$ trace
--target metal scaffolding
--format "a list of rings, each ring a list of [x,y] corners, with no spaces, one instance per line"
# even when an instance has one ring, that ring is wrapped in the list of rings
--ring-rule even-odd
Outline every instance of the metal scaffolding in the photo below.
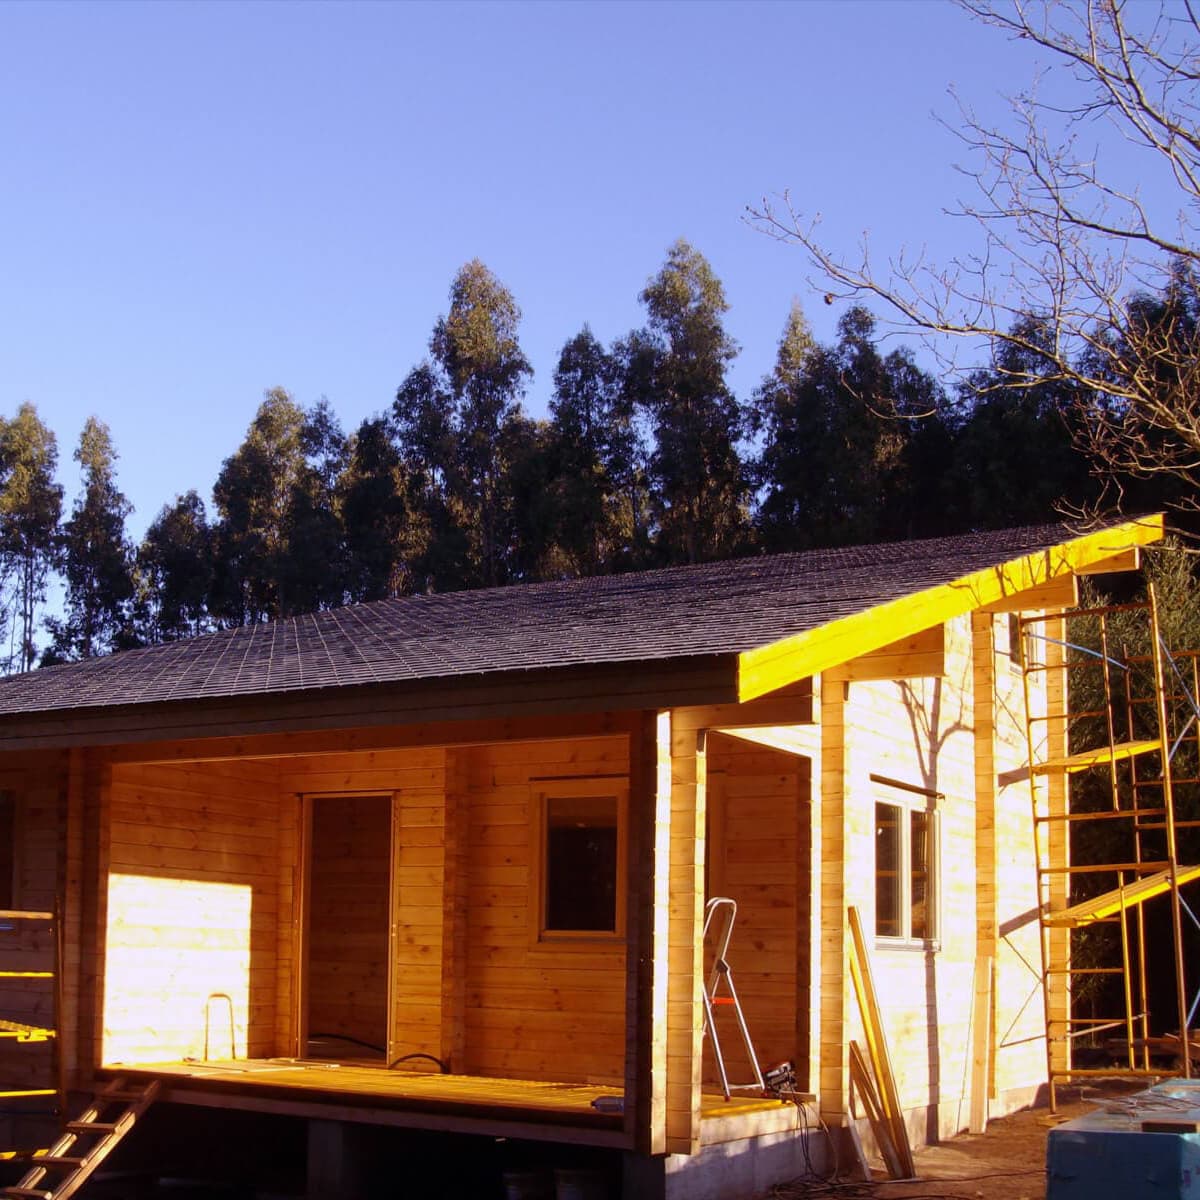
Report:
[[[1070,612],[1018,619],[1034,825],[1048,1080],[1053,1110],[1058,1082],[1090,1076],[1190,1076],[1192,1048],[1187,1031],[1196,1006],[1188,1007],[1183,948],[1184,913],[1190,914],[1179,888],[1200,876],[1200,866],[1186,865],[1179,836],[1200,823],[1176,816],[1182,792],[1187,812],[1200,812],[1200,709],[1197,705],[1197,655],[1170,655],[1160,636],[1157,606],[1152,587],[1145,603],[1075,609]],[[1170,912],[1171,955],[1150,954],[1146,902],[1164,896]],[[1164,994],[1157,980],[1164,967],[1171,980],[1174,1033],[1162,1033],[1151,1018],[1151,998]],[[1082,1063],[1084,1046],[1092,1053],[1091,1066]],[[1193,861],[1200,858],[1195,847],[1187,843]]]

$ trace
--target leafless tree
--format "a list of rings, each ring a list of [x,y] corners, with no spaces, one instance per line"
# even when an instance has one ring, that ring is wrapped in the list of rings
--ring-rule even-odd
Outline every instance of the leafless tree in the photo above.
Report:
[[[880,261],[864,238],[853,255],[836,254],[821,237],[820,218],[798,211],[787,196],[752,209],[749,220],[758,228],[805,251],[818,273],[812,286],[832,298],[876,298],[884,302],[899,329],[924,335],[946,366],[958,368],[955,347],[989,345],[1004,386],[1037,386],[1056,379],[1070,383],[1084,410],[1080,427],[1094,461],[1112,472],[1143,476],[1165,472],[1200,486],[1200,242],[1197,235],[1200,218],[1200,25],[1191,0],[1163,0],[1159,5],[1119,0],[959,0],[959,6],[984,24],[1033,46],[1042,69],[1029,89],[1009,98],[1011,113],[1003,123],[984,122],[960,99],[958,120],[949,126],[966,148],[972,199],[950,211],[974,224],[972,252],[940,264],[906,250]],[[1158,199],[1164,193],[1174,200],[1165,212]],[[1120,161],[1101,152],[1119,145]]]

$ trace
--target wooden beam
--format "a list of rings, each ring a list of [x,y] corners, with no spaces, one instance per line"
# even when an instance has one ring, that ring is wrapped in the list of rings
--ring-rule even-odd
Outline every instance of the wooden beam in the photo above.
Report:
[[[190,738],[162,743],[132,744],[114,747],[103,752],[113,764],[137,763],[142,765],[234,761],[248,759],[287,759],[392,749],[484,746],[507,741],[554,741],[568,736],[575,739],[608,737],[629,731],[635,718],[630,713],[605,713],[581,716],[562,715],[533,718],[455,722],[427,722],[388,727],[359,727],[308,733],[297,732],[208,738]]]
[[[986,613],[1007,613],[1076,607],[1079,601],[1078,584],[1078,575],[1072,572],[1041,586],[1008,596],[983,607],[980,611]]]
[[[474,723],[495,725],[510,721],[532,725],[566,716],[667,709],[679,706],[736,703],[737,657],[733,653],[593,666],[505,672],[459,678],[423,680],[395,685],[377,684],[182,702],[165,701],[114,707],[86,707],[7,717],[0,724],[0,750],[87,745],[121,746],[133,743],[291,735],[295,753],[306,753],[305,743],[322,731]]]
[[[1080,569],[1077,573],[1081,575],[1093,575],[1126,572],[1139,570],[1141,566],[1141,554],[1140,547],[1135,546],[1122,552],[1090,564]]]
[[[903,1174],[896,1178],[914,1178],[915,1169],[874,982],[870,960],[857,908],[849,905],[847,915],[851,938],[850,971],[861,1014],[871,1063],[874,1069],[882,1115],[889,1129]]]
[[[820,728],[814,724],[800,726],[718,727],[709,731],[723,734],[790,754],[810,758],[818,756],[820,747]]]
[[[910,635],[1013,595],[1050,582],[1068,573],[1077,573],[1135,547],[1160,540],[1164,532],[1161,513],[1068,540],[1062,544],[971,573],[953,581],[888,602],[739,655],[738,696],[742,702],[761,696],[802,678],[826,671]]]
[[[945,626],[940,624],[905,637],[833,668],[826,674],[826,678],[841,682],[903,679],[942,676],[945,672]]]

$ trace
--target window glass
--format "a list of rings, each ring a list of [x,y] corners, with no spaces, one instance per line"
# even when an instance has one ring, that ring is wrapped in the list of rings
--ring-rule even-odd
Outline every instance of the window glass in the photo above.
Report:
[[[886,794],[901,799],[899,803],[877,801],[875,805],[875,928],[877,937],[911,941],[928,941],[937,937],[936,814],[929,805],[932,798],[914,790],[910,799],[908,790],[888,787]]]
[[[876,932],[878,936],[902,937],[901,909],[901,838],[900,808],[878,802],[875,807],[876,819]]]
[[[544,929],[548,931],[617,932],[618,838],[618,799],[614,796],[581,796],[559,797],[548,795],[545,802],[545,892]]]
[[[911,811],[910,816],[910,924],[909,937],[925,939],[933,936],[930,907],[929,872],[931,858],[930,849],[930,815],[923,811]]]

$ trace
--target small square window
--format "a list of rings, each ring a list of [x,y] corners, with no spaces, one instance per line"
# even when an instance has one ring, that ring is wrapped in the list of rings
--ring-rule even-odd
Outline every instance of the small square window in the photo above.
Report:
[[[540,792],[538,808],[541,828],[541,870],[539,936],[552,939],[579,935],[587,937],[620,935],[623,925],[624,788],[615,788],[611,780],[570,780]]]
[[[876,933],[878,937],[925,942],[936,938],[935,814],[926,807],[880,801],[875,804],[875,901]]]

